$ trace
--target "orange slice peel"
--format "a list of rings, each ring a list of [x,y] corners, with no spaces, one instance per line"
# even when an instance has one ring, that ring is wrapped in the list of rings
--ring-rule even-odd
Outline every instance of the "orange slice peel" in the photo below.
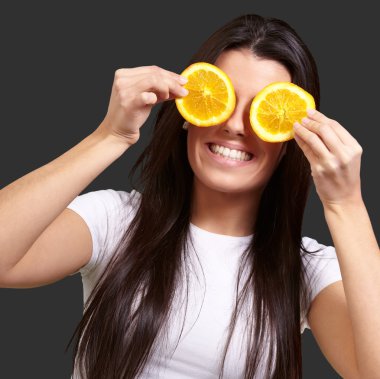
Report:
[[[189,92],[186,96],[174,99],[179,112],[185,120],[194,125],[201,127],[206,127],[219,124],[227,120],[235,109],[236,99],[234,88],[230,79],[223,71],[216,66],[205,62],[197,62],[187,67],[181,74],[189,80],[184,86]]]
[[[294,138],[293,124],[300,121],[307,116],[307,109],[315,109],[315,102],[313,96],[302,88],[290,82],[274,82],[265,87],[256,95],[251,104],[250,111],[250,123],[253,130],[262,140],[269,142],[283,142]]]

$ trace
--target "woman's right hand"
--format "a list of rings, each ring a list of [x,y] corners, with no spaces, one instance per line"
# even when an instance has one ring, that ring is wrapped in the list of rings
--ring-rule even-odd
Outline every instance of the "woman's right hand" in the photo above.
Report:
[[[130,144],[136,143],[140,136],[140,128],[147,119],[154,105],[160,102],[180,97],[186,96],[188,92],[183,86],[188,80],[175,73],[156,66],[144,66],[142,67],[120,69],[116,70],[109,104],[107,113],[100,127],[105,129],[110,133],[125,140]]]

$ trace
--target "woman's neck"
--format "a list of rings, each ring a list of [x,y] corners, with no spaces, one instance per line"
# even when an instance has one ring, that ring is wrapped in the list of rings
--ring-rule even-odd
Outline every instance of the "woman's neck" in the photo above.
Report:
[[[191,222],[200,228],[214,233],[235,236],[247,236],[253,233],[256,218],[261,194],[253,192],[249,193],[231,193],[216,191],[205,186],[194,178],[192,198]]]

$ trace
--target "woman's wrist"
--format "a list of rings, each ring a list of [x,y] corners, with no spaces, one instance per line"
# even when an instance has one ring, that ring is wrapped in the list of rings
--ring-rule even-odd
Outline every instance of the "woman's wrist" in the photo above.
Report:
[[[103,121],[99,126],[93,133],[93,135],[110,142],[121,148],[126,150],[136,142],[132,139],[128,139],[127,137],[119,135],[116,134],[111,131]]]
[[[354,213],[361,210],[366,210],[366,206],[365,206],[363,198],[361,194],[357,194],[349,199],[342,200],[340,201],[322,202],[324,212],[326,213],[333,214]]]
[[[358,221],[368,217],[367,209],[364,203],[363,199],[357,199],[344,202],[324,205],[324,212],[326,220],[328,224],[333,223],[338,220],[346,222],[349,222],[349,224],[354,224]]]

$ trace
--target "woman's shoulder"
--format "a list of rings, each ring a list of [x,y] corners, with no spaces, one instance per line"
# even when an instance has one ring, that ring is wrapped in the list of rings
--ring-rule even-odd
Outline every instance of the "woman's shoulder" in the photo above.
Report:
[[[301,254],[303,261],[305,266],[310,266],[314,268],[318,267],[320,270],[328,261],[335,261],[335,264],[338,264],[337,259],[336,251],[334,246],[326,244],[319,242],[317,239],[307,236],[302,237]]]
[[[100,196],[105,202],[109,202],[110,205],[119,206],[123,208],[130,206],[134,209],[137,205],[141,198],[141,193],[134,189],[129,192],[124,190],[107,189],[103,190],[95,191],[95,195],[96,196]],[[99,192],[99,194],[96,193]]]
[[[302,251],[302,259],[304,267],[304,273],[305,273],[310,286],[312,289],[312,298],[314,298],[318,292],[328,284],[337,280],[341,280],[341,273],[338,258],[334,246],[325,245],[317,241],[316,239],[308,237],[303,237],[302,242],[303,246]]]
[[[78,213],[86,223],[91,233],[93,245],[93,251],[91,260],[81,271],[82,275],[85,275],[98,266],[112,255],[119,243],[125,231],[135,214],[141,195],[138,191],[134,190],[130,191],[110,189],[102,189],[84,193],[76,197],[67,207]]]
[[[303,265],[303,273],[310,292],[309,304],[307,308],[318,294],[326,287],[331,284],[342,279],[338,258],[334,246],[330,245],[326,245],[321,243],[315,239],[310,237],[304,236],[302,239],[301,253]],[[304,314],[304,319],[302,323],[301,332],[302,333],[305,327],[310,329],[310,327]]]
[[[134,189],[130,191],[122,190],[118,190],[110,188],[106,189],[101,189],[97,190],[89,191],[78,196],[88,196],[88,197],[101,199],[104,201],[124,203],[128,201],[133,198],[140,198],[141,193]]]
[[[85,207],[89,207],[94,210],[98,207],[103,207],[106,209],[113,211],[118,209],[125,210],[125,208],[130,207],[135,208],[138,204],[142,194],[134,189],[129,192],[125,190],[118,190],[108,188],[110,189],[102,189],[90,191],[79,195],[70,203],[70,206],[79,205]]]
[[[315,255],[331,254],[331,252],[335,252],[335,250],[334,246],[322,243],[318,240],[314,238],[307,236],[303,236],[302,239],[302,243],[301,248],[302,252],[307,254],[311,253]]]

